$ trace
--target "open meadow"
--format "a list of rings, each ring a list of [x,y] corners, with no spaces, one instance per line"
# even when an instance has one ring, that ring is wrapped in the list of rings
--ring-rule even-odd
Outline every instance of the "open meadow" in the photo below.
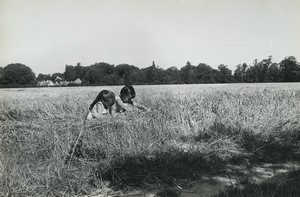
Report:
[[[118,94],[122,86],[98,87],[33,88],[19,89],[0,89],[0,196],[59,196],[86,195],[100,188],[109,187],[118,190],[128,190],[140,188],[157,187],[164,185],[171,187],[190,183],[203,177],[224,173],[229,165],[249,166],[259,163],[280,163],[290,161],[300,161],[300,83],[276,83],[270,84],[159,85],[147,86],[134,86],[137,94],[136,101],[152,109],[148,112],[137,112],[116,115],[88,121],[84,124],[84,118],[92,101],[102,89],[109,89]],[[78,145],[77,153],[82,153],[70,159],[70,151],[80,130],[82,133],[82,140]],[[283,188],[276,186],[277,190],[281,192],[286,188],[291,192],[300,192],[299,188],[291,187],[287,185]],[[296,183],[300,182],[299,176],[296,176]],[[266,196],[263,192],[258,194]]]

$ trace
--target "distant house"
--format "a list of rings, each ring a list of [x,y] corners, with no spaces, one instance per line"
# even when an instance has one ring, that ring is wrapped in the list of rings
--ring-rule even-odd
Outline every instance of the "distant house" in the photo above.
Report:
[[[57,76],[55,80],[54,81],[55,83],[60,84],[60,83],[62,80],[62,78],[58,76]]]
[[[48,86],[54,86],[54,83],[50,80],[45,80],[47,81],[42,81],[38,82],[37,86],[45,87]]]
[[[65,81],[61,81],[60,84],[62,86],[66,86],[70,83],[66,81]]]
[[[81,81],[78,77],[75,81],[72,82],[76,84],[81,84],[82,83],[82,79]]]
[[[37,84],[37,86],[44,86],[44,81],[39,81]]]
[[[74,84],[80,85],[82,82],[83,81],[78,78],[74,81],[68,82],[70,81],[63,81],[62,78],[61,78],[57,76],[55,80],[54,81],[53,83],[51,80],[39,81],[37,84],[37,86],[45,87],[60,86],[66,86]]]
[[[50,81],[47,86],[54,86],[54,83],[51,81]]]
[[[60,86],[62,85],[58,82],[54,82],[54,86]]]

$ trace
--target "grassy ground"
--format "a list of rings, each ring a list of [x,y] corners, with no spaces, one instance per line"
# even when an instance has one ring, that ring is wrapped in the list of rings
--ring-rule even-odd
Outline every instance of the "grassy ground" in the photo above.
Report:
[[[100,120],[92,120],[83,125],[83,120],[89,105],[101,89],[107,88],[119,93],[121,87],[84,87],[17,89],[0,89],[0,195],[25,196],[58,196],[78,194],[87,194],[109,183],[111,187],[126,189],[146,187],[150,185],[174,185],[176,180],[185,179],[193,180],[223,172],[227,164],[240,164],[260,162],[280,162],[294,160],[299,160],[300,122],[300,84],[232,84],[224,85],[135,86],[137,94],[137,101],[151,108],[150,112],[136,112],[125,115],[108,116]],[[76,150],[75,156],[70,163],[70,151],[79,131],[83,132],[82,140]]]
[[[282,180],[281,178],[281,181],[267,182],[261,184],[247,183],[245,188],[240,189],[242,188],[234,187],[230,187],[225,191],[217,195],[219,197],[241,197],[239,196],[248,197],[264,197],[268,196],[277,197],[294,197],[299,196],[300,192],[300,171],[296,170],[288,173],[284,176],[287,176]]]

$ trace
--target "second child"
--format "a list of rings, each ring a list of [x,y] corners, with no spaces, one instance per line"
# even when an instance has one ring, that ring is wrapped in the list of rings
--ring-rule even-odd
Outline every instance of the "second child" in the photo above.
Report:
[[[128,111],[133,111],[135,107],[136,108],[146,111],[149,111],[149,109],[143,105],[140,104],[133,101],[131,100],[135,98],[136,94],[134,88],[130,85],[126,85],[121,89],[120,94],[119,96],[116,96],[116,112],[119,113],[125,112]]]

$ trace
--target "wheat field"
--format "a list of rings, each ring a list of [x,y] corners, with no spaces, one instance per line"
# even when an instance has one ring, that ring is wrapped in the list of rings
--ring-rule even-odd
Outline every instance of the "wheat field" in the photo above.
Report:
[[[300,123],[300,83],[273,84],[235,84],[187,85],[134,86],[137,94],[136,101],[150,108],[149,112],[136,111],[126,114],[118,114],[84,122],[89,105],[102,89],[109,89],[118,94],[122,86],[98,87],[33,88],[17,89],[0,89],[0,196],[65,196],[89,194],[96,189],[108,184],[117,189],[144,188],[150,185],[173,184],[174,180],[186,179],[192,180],[222,172],[228,164],[242,165],[246,162],[279,162],[299,159]],[[79,132],[82,132],[79,150],[81,154],[71,158],[70,153]]]

